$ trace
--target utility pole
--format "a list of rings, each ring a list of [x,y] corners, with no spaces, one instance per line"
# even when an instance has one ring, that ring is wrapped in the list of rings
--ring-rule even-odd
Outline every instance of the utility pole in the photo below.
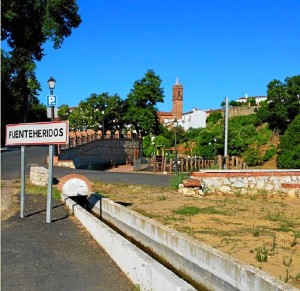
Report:
[[[225,97],[225,110],[224,114],[225,124],[224,132],[225,136],[224,141],[224,157],[226,158],[228,154],[228,124],[228,97]]]

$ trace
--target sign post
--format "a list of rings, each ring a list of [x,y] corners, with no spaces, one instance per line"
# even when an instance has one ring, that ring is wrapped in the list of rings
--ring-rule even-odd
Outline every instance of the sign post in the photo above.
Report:
[[[47,223],[51,223],[52,219],[52,192],[53,174],[53,152],[54,145],[49,145],[49,150],[48,169],[49,167],[48,176],[48,183],[47,200],[47,204],[46,221]]]
[[[48,182],[47,201],[47,210],[46,221],[47,223],[51,223],[52,219],[52,193],[53,173],[53,157],[55,154],[55,146],[53,145],[49,145],[49,149],[48,170],[49,168],[48,175]],[[51,108],[51,121],[54,121],[54,110],[57,100],[56,96],[53,95],[53,89],[50,89],[51,93],[51,95],[47,96],[47,106]]]
[[[49,144],[49,162],[48,185],[47,207],[47,211],[46,222],[51,224],[51,213],[52,209],[51,205],[52,193],[53,159],[53,149],[55,144],[67,144],[69,141],[69,125],[68,121],[55,121],[50,122],[28,123],[6,125],[6,146],[12,146],[21,145],[21,178],[20,217],[24,219],[25,191],[25,145],[40,145]]]
[[[23,218],[24,218],[24,214],[25,198],[25,146],[22,145],[21,148],[21,185],[20,202],[20,217]]]

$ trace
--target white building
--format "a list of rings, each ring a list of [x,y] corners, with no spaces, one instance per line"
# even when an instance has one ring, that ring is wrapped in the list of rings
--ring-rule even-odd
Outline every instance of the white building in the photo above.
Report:
[[[256,105],[259,105],[260,103],[261,102],[267,100],[267,96],[254,96],[248,97],[248,94],[245,94],[245,96],[240,98],[235,101],[243,103],[248,103],[248,100],[251,99],[255,99]]]
[[[198,108],[193,108],[192,111],[187,112],[182,114],[182,118],[177,120],[178,122],[178,126],[179,126],[183,127],[186,132],[189,128],[205,128],[206,126],[206,112],[202,110],[196,109]],[[175,119],[165,119],[163,123],[167,126],[173,126],[174,120]]]
[[[193,108],[192,111],[191,111],[184,113],[183,112],[182,118],[183,119],[179,120],[179,125],[181,125],[184,129],[186,131],[190,128],[205,128],[206,126],[206,112],[198,109],[197,108]]]

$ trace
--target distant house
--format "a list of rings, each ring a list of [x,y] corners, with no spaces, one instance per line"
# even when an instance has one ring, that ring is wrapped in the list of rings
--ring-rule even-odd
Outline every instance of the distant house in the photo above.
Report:
[[[236,100],[238,102],[245,103],[249,103],[247,102],[251,99],[254,99],[256,103],[256,105],[258,105],[263,101],[267,100],[267,96],[250,96],[249,98],[248,94],[244,94],[246,95]]]
[[[183,127],[185,131],[191,128],[206,128],[206,112],[196,108],[193,108],[190,112],[183,113],[183,87],[180,83],[177,76],[175,85],[173,85],[172,90],[172,111],[168,112],[164,112],[160,111],[158,113],[158,117],[161,123],[168,127],[171,127],[175,119],[178,121],[178,125]]]
[[[183,127],[185,131],[189,129],[190,128],[205,128],[206,126],[206,112],[202,110],[196,109],[198,108],[193,108],[192,111],[187,112],[183,114],[181,121],[180,119],[179,125],[183,126]]]

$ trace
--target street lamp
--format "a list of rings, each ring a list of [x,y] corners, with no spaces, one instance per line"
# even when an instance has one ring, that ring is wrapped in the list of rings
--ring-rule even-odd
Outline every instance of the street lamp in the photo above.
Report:
[[[49,165],[48,180],[47,199],[47,210],[46,221],[47,223],[51,223],[52,219],[52,208],[51,204],[52,196],[52,192],[53,172],[53,153],[55,156],[55,146],[53,145],[49,145],[49,159],[48,163]],[[50,95],[53,96],[53,91],[55,87],[56,82],[54,78],[50,77],[48,81],[48,85],[50,90]],[[54,121],[54,105],[51,105],[51,121]]]
[[[104,113],[105,113],[103,109],[102,111],[103,119],[102,128],[103,134],[103,138],[105,138],[104,125]]]
[[[216,156],[216,143],[217,139],[215,137],[214,139],[214,156]]]
[[[50,91],[51,95],[53,95],[53,91],[55,87],[56,81],[53,77],[50,77],[48,81],[47,80]]]
[[[56,81],[53,77],[50,77],[48,81],[47,80],[50,91],[50,95],[53,96],[53,92],[55,87]],[[51,105],[51,121],[55,120],[54,119],[54,107],[55,106]]]
[[[174,129],[175,135],[175,170],[177,174],[178,171],[178,164],[177,149],[177,134],[176,136],[178,124],[178,122],[176,118],[173,123],[173,126],[175,130]]]

